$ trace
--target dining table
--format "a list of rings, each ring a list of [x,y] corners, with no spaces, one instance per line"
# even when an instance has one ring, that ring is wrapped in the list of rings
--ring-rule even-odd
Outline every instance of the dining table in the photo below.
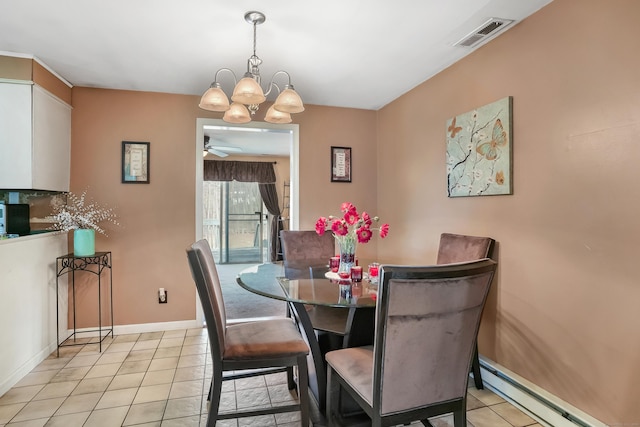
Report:
[[[290,308],[290,314],[294,316],[310,348],[309,379],[310,389],[320,412],[324,413],[326,402],[326,365],[323,354],[332,349],[322,348],[310,316],[314,307],[332,307],[346,311],[346,324],[336,325],[336,333],[342,337],[341,347],[352,347],[373,344],[375,311],[377,292],[377,284],[371,282],[366,275],[361,282],[353,282],[349,279],[340,279],[338,275],[324,268],[318,274],[318,266],[309,266],[309,278],[297,279],[289,279],[282,275],[264,274],[265,265],[256,265],[241,271],[237,277],[237,283],[243,288],[253,293],[269,298],[286,301]]]

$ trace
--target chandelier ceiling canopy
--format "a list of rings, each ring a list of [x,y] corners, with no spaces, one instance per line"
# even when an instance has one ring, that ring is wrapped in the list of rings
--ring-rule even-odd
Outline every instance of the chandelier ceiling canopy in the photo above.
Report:
[[[259,108],[259,104],[263,103],[274,88],[280,93],[274,103],[267,111],[264,120],[271,123],[288,123],[292,121],[290,114],[304,111],[303,102],[291,83],[290,75],[285,71],[281,70],[274,73],[265,92],[261,86],[261,79],[259,65],[263,62],[256,54],[256,29],[257,25],[264,23],[266,18],[263,13],[255,11],[248,11],[244,17],[247,22],[253,25],[253,55],[247,60],[247,71],[242,78],[238,81],[234,72],[227,68],[221,68],[216,72],[214,80],[209,89],[205,92],[200,101],[199,107],[208,111],[224,112],[223,120],[230,123],[247,123],[251,121],[251,117]],[[235,86],[231,98],[231,104],[217,79],[221,72],[228,72],[233,75]],[[286,76],[286,83],[282,89],[273,80],[280,75]]]

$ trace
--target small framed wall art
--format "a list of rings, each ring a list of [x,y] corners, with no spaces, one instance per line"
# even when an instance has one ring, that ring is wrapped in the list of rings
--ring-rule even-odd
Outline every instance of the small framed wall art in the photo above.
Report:
[[[352,156],[350,147],[341,147],[331,146],[331,182],[351,182],[352,164]]]
[[[459,115],[448,120],[446,126],[446,147],[447,191],[448,197],[484,196],[489,195],[508,195],[513,193],[512,180],[512,97],[509,96],[466,113]]]
[[[149,165],[150,142],[142,142],[122,141],[122,183],[144,183],[148,184],[150,182]]]

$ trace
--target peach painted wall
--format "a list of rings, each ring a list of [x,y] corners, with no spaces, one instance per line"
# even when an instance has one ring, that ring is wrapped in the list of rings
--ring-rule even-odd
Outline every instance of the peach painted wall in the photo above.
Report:
[[[34,59],[20,57],[0,55],[0,78],[16,80],[32,81],[45,89],[69,105],[71,104],[71,87],[66,83],[62,81],[55,75]]]
[[[79,193],[86,187],[97,203],[115,207],[120,217],[121,227],[108,229],[108,237],[97,235],[95,249],[113,251],[114,320],[116,325],[126,325],[195,319],[195,289],[187,265],[185,249],[195,238],[195,155],[196,121],[198,117],[221,118],[221,114],[206,112],[197,107],[198,97],[192,96],[73,87],[71,190]],[[294,121],[300,124],[300,211],[302,228],[313,228],[317,216],[337,212],[341,201],[350,200],[368,209],[374,209],[376,204],[375,171],[375,111],[308,106],[306,111],[295,116]],[[150,184],[121,184],[121,144],[122,140],[150,142]],[[353,184],[330,184],[330,149],[331,145],[353,146],[354,157]],[[96,292],[80,289],[78,297],[78,320],[80,327],[96,324]],[[168,304],[158,304],[156,296],[159,286],[168,289]],[[375,244],[371,244],[368,251],[375,251]]]
[[[640,375],[640,290],[637,269],[640,197],[638,188],[640,149],[640,26],[640,1],[557,0],[469,56],[378,111],[378,209],[391,223],[394,231],[379,249],[380,258],[393,262],[433,263],[441,231],[491,236],[498,241],[499,269],[484,317],[479,342],[479,352],[609,425],[640,422],[640,391],[637,386]],[[447,198],[445,159],[445,122],[450,118],[506,96],[513,96],[514,195],[476,198]]]
[[[32,80],[32,74],[33,60],[29,58],[22,58],[0,55],[0,78],[18,80]]]
[[[199,110],[194,97],[151,93],[93,89],[73,87],[71,189],[77,193],[88,187],[88,194],[98,203],[115,208],[119,216],[120,227],[108,227],[108,237],[96,235],[96,250],[110,250],[113,254],[114,319],[116,325],[137,324],[195,319],[195,290],[186,261],[185,248],[194,240],[195,194],[195,178],[194,171],[196,118]],[[150,184],[121,184],[121,141],[150,142]],[[95,319],[95,296],[80,294],[77,307],[82,307],[78,321],[86,323]],[[168,290],[168,303],[160,305],[157,301],[157,290],[160,286]]]
[[[367,211],[373,215],[377,215],[376,126],[376,112],[367,110],[308,106],[305,113],[296,119],[300,126],[300,229],[314,229],[315,222],[319,216],[339,215],[341,202],[352,202],[358,209]],[[352,183],[331,182],[331,146],[352,147]],[[376,258],[378,239],[374,237],[369,243],[357,246],[357,256],[364,260]]]
[[[33,81],[43,87],[66,103],[71,105],[71,88],[64,82],[40,64],[34,60],[33,63]]]

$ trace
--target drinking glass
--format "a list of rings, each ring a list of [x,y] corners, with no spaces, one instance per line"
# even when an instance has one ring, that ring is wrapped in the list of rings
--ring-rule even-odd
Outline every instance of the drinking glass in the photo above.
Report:
[[[340,257],[338,256],[334,256],[330,258],[329,262],[330,270],[335,273],[338,271],[340,263]]]
[[[379,267],[379,263],[374,262],[374,263],[369,264],[368,269],[369,281],[374,284],[378,284]]]
[[[352,266],[351,271],[351,278],[353,282],[361,282],[363,277],[363,270],[362,266]]]

